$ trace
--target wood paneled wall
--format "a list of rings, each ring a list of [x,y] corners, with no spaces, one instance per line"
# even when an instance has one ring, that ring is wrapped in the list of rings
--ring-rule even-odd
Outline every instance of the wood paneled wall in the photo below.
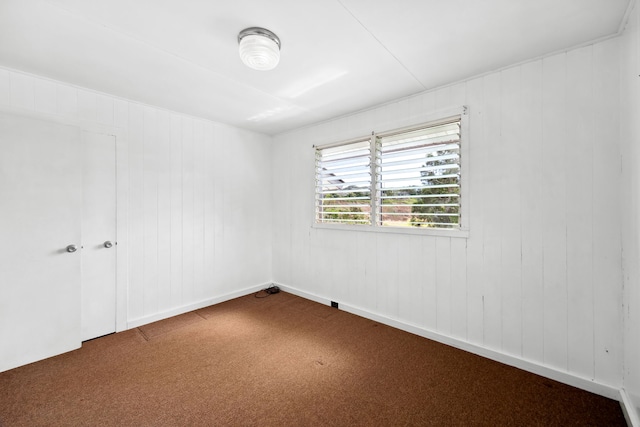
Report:
[[[0,69],[0,108],[7,110],[116,134],[118,139],[118,200],[119,330],[172,315],[262,286],[271,280],[271,222],[270,163],[271,137],[147,106],[7,69]]]
[[[588,380],[618,388],[622,381],[622,301],[620,201],[619,90],[619,39],[610,40],[516,66],[433,91],[273,138],[274,280],[299,291],[358,307],[362,311],[391,319]],[[314,151],[312,146],[419,123],[429,114],[458,105],[469,106],[469,132],[462,143],[469,144],[469,173],[463,184],[469,193],[470,238],[438,237],[312,228],[314,212]]]
[[[135,104],[129,104],[128,124],[129,134],[129,202],[132,224],[129,231],[130,287],[129,318],[133,320],[194,303],[267,283],[270,279],[271,240],[270,193],[263,180],[270,175],[270,138],[256,134]]]

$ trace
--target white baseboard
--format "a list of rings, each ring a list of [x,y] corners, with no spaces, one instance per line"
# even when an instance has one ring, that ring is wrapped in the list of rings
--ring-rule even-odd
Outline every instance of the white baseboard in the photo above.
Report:
[[[131,329],[140,326],[171,317],[216,304],[220,303],[256,292],[269,286],[273,283],[270,282],[246,288],[219,296],[210,298],[162,312],[147,316],[140,317],[127,321],[127,329]]]
[[[625,389],[623,387],[620,391],[620,404],[626,420],[628,425],[632,427],[640,427],[640,418],[637,410]]]
[[[472,353],[548,378],[615,400],[620,400],[620,389],[550,367],[483,347],[448,336],[414,325],[371,312],[364,309],[339,302],[339,309],[408,332]],[[323,304],[330,305],[330,299],[306,292],[293,287],[278,283],[274,283],[284,291]]]

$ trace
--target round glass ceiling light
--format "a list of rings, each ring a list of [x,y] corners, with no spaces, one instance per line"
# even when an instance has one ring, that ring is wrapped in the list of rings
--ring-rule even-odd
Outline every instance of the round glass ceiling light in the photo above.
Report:
[[[279,38],[272,32],[266,29],[258,27],[250,27],[241,31],[238,36],[240,59],[249,67],[256,70],[271,70],[279,63],[281,42]]]

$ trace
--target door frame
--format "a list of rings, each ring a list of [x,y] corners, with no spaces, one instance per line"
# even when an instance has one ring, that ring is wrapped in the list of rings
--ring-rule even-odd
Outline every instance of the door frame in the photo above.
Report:
[[[127,129],[122,127],[106,125],[78,118],[65,117],[22,109],[0,106],[0,112],[43,121],[76,127],[82,131],[115,136],[116,163],[116,239],[117,245],[113,245],[116,251],[116,332],[127,330],[127,271],[128,261],[127,257],[128,251],[128,189],[129,185],[128,172],[128,158]]]

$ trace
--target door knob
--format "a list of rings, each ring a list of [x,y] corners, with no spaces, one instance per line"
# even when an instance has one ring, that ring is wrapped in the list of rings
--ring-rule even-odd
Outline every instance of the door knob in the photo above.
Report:
[[[105,241],[104,243],[104,247],[107,248],[111,248],[113,245],[114,244],[110,241]]]
[[[73,244],[66,246],[66,251],[70,253],[76,252],[78,248],[77,245]]]

